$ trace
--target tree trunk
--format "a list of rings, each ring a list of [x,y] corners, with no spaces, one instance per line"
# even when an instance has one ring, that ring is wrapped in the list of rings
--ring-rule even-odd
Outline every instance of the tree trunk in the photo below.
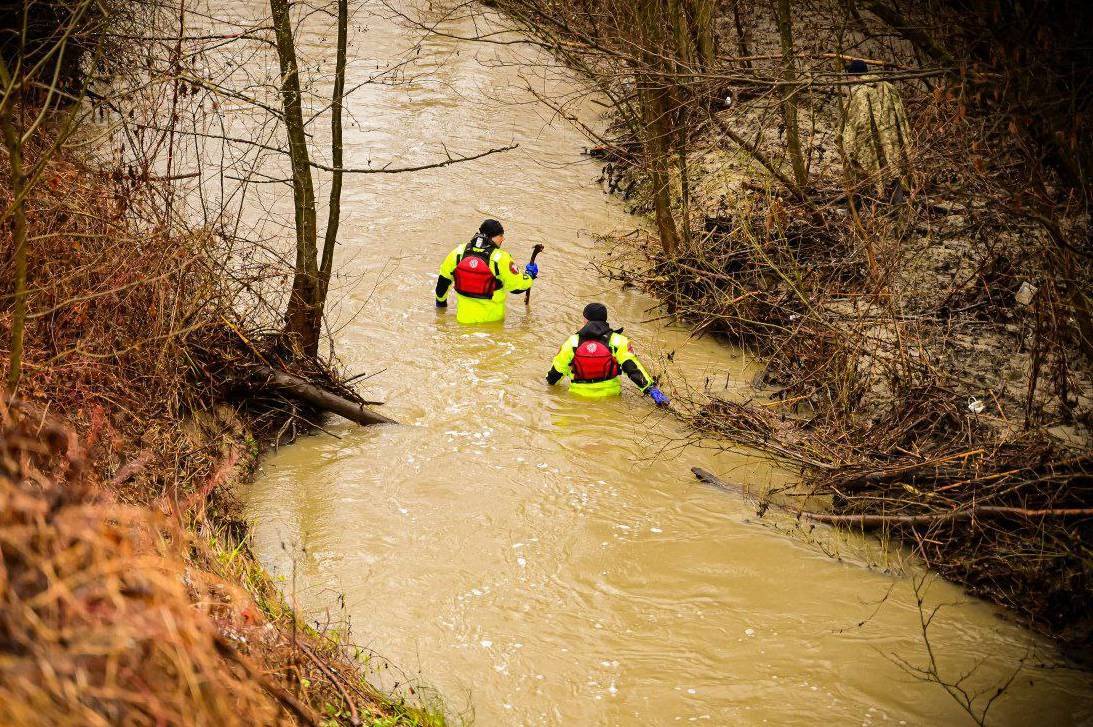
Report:
[[[305,402],[322,411],[337,414],[358,424],[365,425],[388,423],[397,423],[393,420],[375,412],[363,405],[322,389],[296,376],[264,367],[259,370],[268,379],[269,384],[295,399]]]
[[[736,31],[737,39],[737,51],[740,57],[747,59],[751,54],[749,48],[747,39],[748,35],[744,17],[744,13],[741,8],[741,4],[746,0],[734,0],[732,9],[733,13],[734,26]],[[751,68],[752,64],[751,60],[743,60],[741,62],[744,68]]]
[[[663,251],[672,256],[679,248],[679,234],[672,211],[670,160],[670,132],[667,114],[666,92],[660,88],[646,93],[642,104],[646,119],[645,130],[645,151],[649,162],[655,220],[658,230]]]
[[[14,295],[10,342],[9,368],[7,379],[8,394],[14,394],[20,381],[25,329],[27,299],[26,220],[25,208],[26,178],[23,171],[22,146],[21,135],[15,126],[12,109],[13,104],[12,81],[5,66],[1,69],[4,88],[8,93],[0,110],[0,125],[4,143],[9,155],[10,179],[13,202],[12,217],[14,280]]]
[[[315,196],[301,105],[301,90],[291,22],[289,0],[270,0],[270,4],[281,74],[281,89],[292,172],[296,235],[296,257],[293,283],[287,308],[285,333],[293,350],[308,356],[317,355],[322,318],[322,308],[318,305],[320,285],[318,262]]]
[[[682,106],[679,111],[676,138],[676,150],[680,179],[680,192],[681,216],[683,223],[681,236],[684,243],[689,246],[692,238],[690,230],[691,212],[691,194],[689,174],[689,145],[688,120],[687,106]]]
[[[713,67],[716,55],[716,38],[714,32],[714,0],[686,0],[697,58],[700,66],[703,70],[708,70]]]
[[[783,80],[785,84],[782,88],[782,108],[786,129],[787,148],[797,186],[803,190],[807,185],[807,170],[801,148],[797,115],[797,109],[794,97],[796,92],[796,81],[790,0],[776,0],[775,9],[783,59]]]
[[[321,263],[319,268],[320,282],[316,304],[321,312],[325,304],[332,272],[334,249],[337,242],[337,235],[340,223],[340,202],[343,179],[343,102],[347,53],[348,11],[348,0],[338,0],[338,30],[336,64],[331,109],[331,153],[333,170],[328,209],[328,217],[325,232]]]
[[[673,62],[679,52],[672,49],[672,27],[677,19],[670,16],[675,5],[663,6],[660,0],[639,0],[637,18],[637,38],[644,68],[654,71],[638,74],[638,101],[640,109],[644,150],[648,163],[655,219],[663,251],[672,256],[679,248],[679,233],[672,213],[671,160],[674,132],[672,121],[672,101],[669,86],[675,70]]]

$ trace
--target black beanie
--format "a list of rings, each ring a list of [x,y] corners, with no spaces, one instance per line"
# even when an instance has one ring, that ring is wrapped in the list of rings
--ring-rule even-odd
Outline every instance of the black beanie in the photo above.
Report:
[[[845,70],[848,74],[857,75],[868,73],[869,69],[868,65],[865,61],[858,59],[853,60],[845,66]]]
[[[494,219],[487,219],[480,224],[479,232],[482,234],[491,239],[496,236],[504,234],[504,229],[500,222]]]
[[[596,321],[607,322],[607,307],[601,303],[596,302],[586,305],[583,311],[584,318],[589,321]]]

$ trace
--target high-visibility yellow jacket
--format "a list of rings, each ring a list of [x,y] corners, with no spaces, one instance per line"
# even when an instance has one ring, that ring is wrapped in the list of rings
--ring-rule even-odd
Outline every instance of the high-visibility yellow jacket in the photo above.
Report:
[[[469,324],[485,323],[503,320],[505,315],[505,301],[507,295],[525,292],[532,287],[534,280],[527,274],[520,272],[511,255],[499,247],[490,254],[489,260],[491,271],[502,284],[492,295],[490,299],[472,298],[455,293],[457,300],[457,319],[460,323]],[[456,266],[462,258],[469,243],[459,245],[450,252],[441,265],[436,290],[436,299],[438,303],[445,303],[451,291]]]
[[[608,345],[621,371],[627,375],[644,394],[653,386],[653,380],[634,353],[633,346],[627,337],[617,332],[612,331],[606,323],[590,322],[580,331],[566,340],[553,360],[551,369],[547,376],[547,381],[552,385],[556,383],[564,376],[573,377],[572,362],[576,351],[581,342],[583,336],[597,337],[604,336],[610,331]],[[605,381],[591,382],[570,382],[569,391],[583,396],[597,398],[621,394],[621,384],[619,375]]]

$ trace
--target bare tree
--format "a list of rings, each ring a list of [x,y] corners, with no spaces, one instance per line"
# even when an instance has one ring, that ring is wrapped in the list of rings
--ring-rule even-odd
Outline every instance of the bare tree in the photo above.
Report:
[[[319,273],[320,277],[319,300],[321,305],[325,305],[333,264],[334,251],[340,222],[341,202],[341,193],[344,173],[343,164],[343,108],[347,55],[347,40],[349,15],[348,0],[338,0],[337,19],[337,44],[335,73],[331,107],[331,154],[333,168],[331,187],[329,195],[327,226],[324,235],[324,242]]]
[[[348,33],[350,14],[348,0],[337,0],[337,50],[331,103],[331,165],[325,165],[312,160],[304,121],[300,70],[295,48],[291,0],[269,0],[280,69],[280,92],[283,111],[279,116],[287,135],[294,205],[296,245],[292,285],[285,315],[285,336],[291,349],[308,357],[316,357],[322,330],[323,316],[334,266],[334,254],[340,222],[342,185],[345,174],[403,173],[435,168],[473,160],[512,149],[516,145],[494,148],[478,154],[453,156],[448,152],[441,161],[395,168],[390,167],[348,168],[344,165],[343,130]],[[312,168],[332,173],[327,218],[320,260],[315,191]]]
[[[281,91],[291,168],[295,217],[296,249],[294,273],[288,305],[285,316],[285,333],[292,348],[308,356],[316,356],[320,336],[322,309],[319,294],[321,289],[319,274],[315,195],[307,139],[302,110],[300,76],[296,55],[289,0],[270,0],[270,5],[281,75]]]
[[[807,184],[807,169],[801,147],[795,96],[797,91],[792,24],[791,0],[776,0],[775,9],[782,54],[782,78],[784,85],[781,91],[782,97],[781,106],[786,129],[786,139],[787,149],[797,187],[803,189]]]

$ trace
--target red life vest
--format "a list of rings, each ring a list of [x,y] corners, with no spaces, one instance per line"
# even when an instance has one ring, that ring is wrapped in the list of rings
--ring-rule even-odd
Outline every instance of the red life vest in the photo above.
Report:
[[[464,251],[454,270],[454,286],[457,293],[465,297],[481,299],[491,299],[495,291],[502,287],[502,283],[492,272],[490,258],[497,247],[482,237],[477,237],[465,246]]]
[[[595,383],[609,380],[618,376],[620,371],[614,352],[608,344],[610,333],[605,338],[590,338],[580,341],[575,349],[574,356],[571,363],[573,373],[572,381],[576,383]]]

